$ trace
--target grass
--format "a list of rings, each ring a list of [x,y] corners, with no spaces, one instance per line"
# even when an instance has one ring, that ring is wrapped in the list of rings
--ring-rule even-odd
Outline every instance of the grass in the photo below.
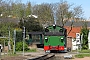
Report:
[[[90,50],[80,50],[82,51],[78,50],[79,54],[75,55],[76,58],[79,58],[90,57]],[[77,50],[73,50],[72,52],[77,52]]]
[[[90,53],[90,50],[80,50],[82,51],[78,50],[72,50],[72,52],[76,52],[83,53]]]
[[[79,58],[90,57],[90,54],[78,54],[74,56],[77,58]]]
[[[1,58],[9,57],[13,57],[21,55],[19,54],[13,54],[7,53],[9,54],[1,55]]]
[[[12,51],[10,52],[9,50],[8,54],[2,55],[1,58],[10,57],[16,57],[21,55],[23,54],[16,54],[19,53],[23,53],[23,51],[16,51],[16,53],[14,55]],[[30,50],[24,52],[36,52],[38,50],[34,49],[30,49]]]
[[[83,58],[85,57],[81,54],[79,54],[74,56],[77,58]]]
[[[80,50],[82,51],[77,51],[80,53],[90,53],[90,50]]]
[[[24,52],[36,52],[38,50],[34,49],[30,49],[28,50]],[[22,53],[24,51],[16,51],[16,53]]]

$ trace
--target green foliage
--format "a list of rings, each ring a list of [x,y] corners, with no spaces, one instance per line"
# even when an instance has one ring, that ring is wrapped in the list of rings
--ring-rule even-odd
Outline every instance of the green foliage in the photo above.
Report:
[[[0,38],[0,44],[4,45],[4,41],[5,42],[5,46],[8,46],[8,38]]]
[[[23,22],[21,19],[19,25],[21,28],[24,26],[26,27],[26,29],[28,32],[33,31],[42,31],[43,29],[39,24],[39,23],[36,19],[36,18],[31,17],[29,18],[25,18],[24,23]]]
[[[12,45],[13,33],[14,30],[17,25],[13,23],[8,22],[8,23],[1,22],[0,25],[0,33],[2,37],[5,36],[3,37],[8,37],[6,38],[0,39],[0,42],[3,46],[4,44],[4,40],[5,42],[5,46],[8,46],[8,42],[9,38],[8,40],[9,32],[10,30],[10,41],[11,43],[10,42],[11,46],[12,49]]]
[[[16,33],[16,42],[19,42],[23,40],[23,34],[22,30],[17,30]]]
[[[83,28],[81,30],[81,34],[83,34],[83,38],[82,49],[88,49],[88,34],[89,30],[87,28],[87,23],[85,21]]]
[[[16,45],[16,51],[23,51],[23,42],[17,42]],[[24,49],[25,51],[29,50],[28,46],[24,41]]]
[[[32,3],[28,2],[26,8],[26,16],[27,16],[31,14],[31,4]]]
[[[1,22],[0,25],[0,32],[1,36],[9,37],[8,36],[9,29],[10,31],[11,37],[13,37],[13,31],[15,28],[16,26],[17,28],[17,24],[8,22],[8,23]]]

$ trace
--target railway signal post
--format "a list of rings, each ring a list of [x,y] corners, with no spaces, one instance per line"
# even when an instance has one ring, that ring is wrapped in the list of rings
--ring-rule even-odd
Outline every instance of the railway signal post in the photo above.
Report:
[[[23,57],[24,55],[24,48],[25,36],[25,27],[22,28],[24,28],[23,31]]]

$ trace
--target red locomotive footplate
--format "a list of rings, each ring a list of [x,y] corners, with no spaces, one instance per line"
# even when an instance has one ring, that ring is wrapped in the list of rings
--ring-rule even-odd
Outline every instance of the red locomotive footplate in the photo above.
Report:
[[[44,46],[44,50],[64,50],[64,46]]]

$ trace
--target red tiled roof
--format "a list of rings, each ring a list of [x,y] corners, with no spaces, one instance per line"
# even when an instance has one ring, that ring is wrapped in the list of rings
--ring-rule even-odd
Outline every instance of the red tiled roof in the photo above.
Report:
[[[71,30],[71,27],[68,26],[65,26],[66,29],[67,29],[67,34],[69,37],[76,38],[76,33],[80,33],[81,30],[81,27],[73,27],[72,30]],[[70,34],[69,31],[70,31]],[[71,30],[71,31],[70,30]],[[68,33],[69,33],[69,34]]]

